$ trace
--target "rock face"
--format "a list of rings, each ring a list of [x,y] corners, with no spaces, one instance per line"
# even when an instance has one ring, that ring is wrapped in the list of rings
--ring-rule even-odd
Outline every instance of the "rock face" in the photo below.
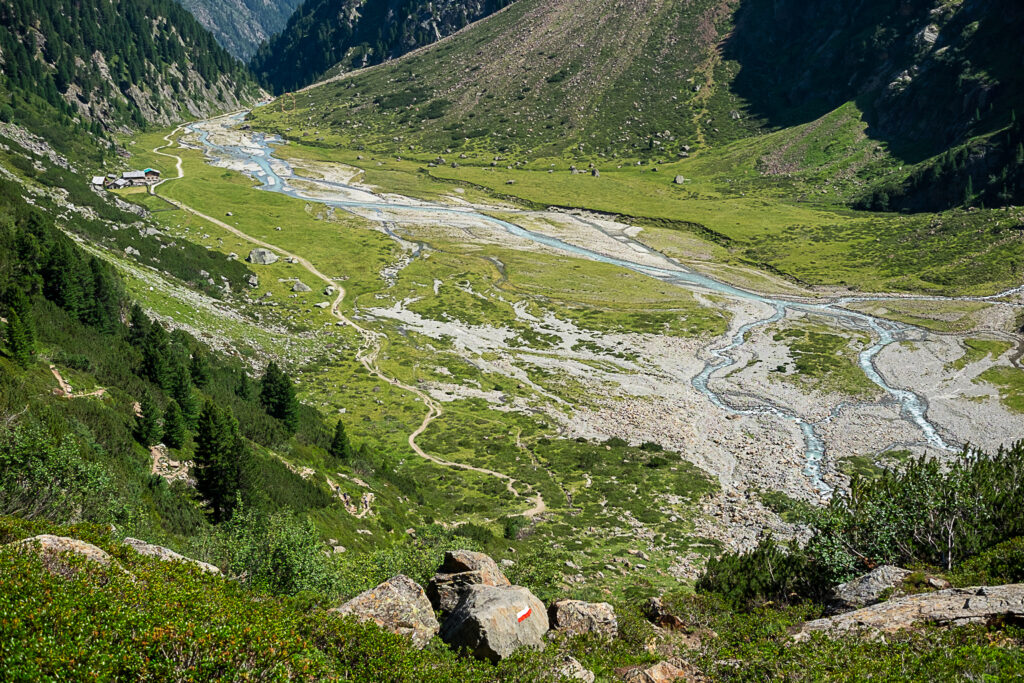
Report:
[[[552,629],[571,635],[579,635],[587,633],[613,638],[617,636],[617,621],[613,607],[608,603],[591,603],[567,599],[558,601],[549,609],[549,618]]]
[[[219,568],[211,564],[185,557],[174,551],[164,547],[148,543],[141,540],[129,537],[124,539],[123,543],[131,547],[140,554],[157,558],[163,561],[172,561],[190,563],[195,565],[205,572],[212,574],[220,574],[221,572]]]
[[[950,589],[898,598],[840,615],[807,622],[796,637],[805,640],[814,632],[824,632],[836,634],[862,629],[889,632],[900,630],[921,623],[952,626],[985,622],[991,619],[1005,616],[1024,617],[1024,584],[1011,584],[1000,586]]]
[[[889,565],[883,565],[862,576],[840,585],[833,589],[832,601],[835,607],[843,609],[855,609],[877,603],[884,592],[901,584],[904,579],[912,573],[908,570]]]
[[[457,606],[444,623],[441,632],[442,639],[456,649],[464,648],[475,657],[496,662],[524,647],[539,650],[545,647],[544,637],[549,625],[543,604],[528,589],[518,586],[507,586],[471,585],[465,589]]]
[[[444,560],[438,571],[428,584],[427,595],[435,609],[445,612],[451,612],[457,605],[463,592],[470,586],[477,585],[507,587],[510,583],[493,559],[482,553],[463,550],[447,551]]]
[[[259,248],[254,248],[250,253],[246,260],[251,263],[257,265],[270,265],[278,261],[279,257],[273,252],[267,249]]]
[[[77,573],[80,569],[71,565],[64,559],[64,555],[73,554],[78,555],[103,567],[119,566],[108,553],[94,545],[77,539],[45,534],[10,543],[5,548],[17,549],[37,552],[43,561],[44,567],[52,574],[65,577],[69,577]]]
[[[340,606],[329,611],[342,616],[351,615],[360,621],[373,621],[383,628],[397,634],[411,638],[415,647],[422,650],[440,628],[423,588],[407,576],[398,575],[370,590],[366,591]]]
[[[291,289],[292,292],[303,293],[310,292],[311,288],[300,281],[296,281]]]

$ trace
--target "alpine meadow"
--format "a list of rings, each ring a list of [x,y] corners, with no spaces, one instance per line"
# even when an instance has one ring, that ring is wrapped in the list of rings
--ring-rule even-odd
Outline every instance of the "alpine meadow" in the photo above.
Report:
[[[646,683],[732,681],[1007,681],[1024,679],[1024,10],[1013,0],[123,0],[0,0],[0,679],[15,681],[568,681]]]

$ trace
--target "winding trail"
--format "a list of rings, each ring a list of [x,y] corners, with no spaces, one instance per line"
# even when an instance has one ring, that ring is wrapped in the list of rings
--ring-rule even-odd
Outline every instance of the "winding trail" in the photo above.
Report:
[[[341,284],[323,273],[308,260],[271,243],[254,237],[225,222],[205,214],[177,200],[162,194],[161,198],[182,210],[217,226],[251,243],[271,250],[295,261],[316,278],[339,291],[331,306],[330,313],[345,325],[352,328],[362,336],[363,344],[355,357],[371,375],[395,387],[411,393],[427,407],[428,411],[420,425],[408,436],[408,444],[415,454],[437,465],[470,471],[496,478],[504,482],[511,495],[518,499],[521,495],[515,487],[517,480],[507,474],[467,464],[447,461],[427,453],[416,441],[444,412],[441,404],[423,391],[386,374],[378,367],[377,360],[382,347],[381,335],[363,327],[342,313],[339,309],[346,296],[346,290]],[[185,175],[182,158],[177,155],[160,151],[173,145],[173,137],[182,129],[181,125],[164,137],[165,144],[152,149],[154,154],[174,159],[178,176],[165,178],[149,187],[150,194],[156,195],[156,188],[169,181],[183,179]],[[520,514],[525,517],[532,518],[545,512],[547,507],[540,493],[527,484],[528,493],[534,493],[534,505]]]

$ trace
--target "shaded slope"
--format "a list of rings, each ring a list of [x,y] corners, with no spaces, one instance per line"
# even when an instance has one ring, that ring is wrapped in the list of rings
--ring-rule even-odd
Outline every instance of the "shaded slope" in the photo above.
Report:
[[[222,46],[233,55],[243,60],[249,60],[261,43],[284,28],[290,16],[302,0],[177,0],[194,15],[199,22],[211,32]]]

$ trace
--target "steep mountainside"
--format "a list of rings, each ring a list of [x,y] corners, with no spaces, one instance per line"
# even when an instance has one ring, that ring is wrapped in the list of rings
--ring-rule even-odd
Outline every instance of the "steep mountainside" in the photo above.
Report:
[[[284,27],[301,0],[177,0],[199,20],[230,53],[243,60],[248,60],[255,52],[259,45]]]
[[[510,4],[513,0],[332,0],[306,0],[291,18],[283,31],[261,47],[252,61],[252,67],[266,85],[279,92],[291,90],[311,83],[334,67],[345,70],[382,62],[438,40],[459,30],[469,23],[491,14]]]
[[[845,103],[853,103],[866,125],[866,138],[883,144],[868,159],[901,169],[881,182],[870,164],[856,167],[870,188],[853,200],[874,208],[941,209],[962,203],[991,205],[1024,201],[1024,171],[1017,160],[1021,134],[1013,111],[1024,111],[1023,10],[1010,0],[959,2],[915,0],[897,5],[879,0],[850,3],[822,0],[806,3],[722,0],[555,1],[521,0],[506,11],[422,53],[318,88],[311,102],[324,125],[351,132],[354,141],[388,140],[401,127],[405,138],[439,151],[473,139],[474,145],[535,158],[547,156],[657,158],[816,122]],[[785,173],[805,171],[812,159],[783,164]],[[830,158],[850,154],[852,145],[830,150]]]
[[[3,97],[5,117],[28,127],[61,147],[63,138],[70,144],[81,143],[83,135],[60,132],[80,120],[93,134],[153,123],[165,125],[189,116],[195,117],[249,105],[261,94],[243,65],[234,60],[186,10],[170,0],[52,0],[0,0],[0,49],[2,53]]]

